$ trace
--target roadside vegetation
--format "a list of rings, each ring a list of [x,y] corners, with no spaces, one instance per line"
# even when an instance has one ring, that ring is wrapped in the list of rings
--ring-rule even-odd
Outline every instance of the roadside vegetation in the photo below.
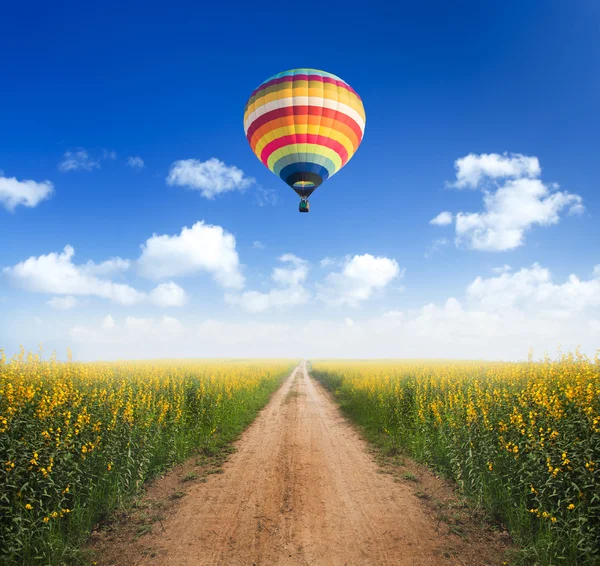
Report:
[[[513,363],[406,361],[314,361],[310,373],[333,391],[347,415],[360,425],[369,439],[384,449],[400,450],[454,479],[467,495],[504,522],[521,549],[520,557],[525,563],[541,564],[600,565],[600,363],[575,353],[537,362]]]
[[[0,350],[0,563],[8,566],[34,564],[51,565],[69,563],[79,556],[79,548],[94,525],[130,499],[146,481],[172,465],[200,452],[214,453],[234,439],[254,418],[293,367],[293,361],[225,361],[221,360],[90,363],[62,362],[22,352],[9,360]]]

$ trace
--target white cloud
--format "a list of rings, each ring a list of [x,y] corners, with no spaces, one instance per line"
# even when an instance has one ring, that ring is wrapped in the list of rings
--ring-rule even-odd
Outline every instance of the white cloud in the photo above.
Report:
[[[394,310],[390,310],[392,311],[388,311],[383,314],[383,317],[388,318],[388,317],[399,318],[404,317],[404,313],[402,311]]]
[[[184,186],[201,191],[202,196],[212,200],[216,195],[226,192],[236,190],[242,191],[255,184],[255,178],[245,177],[242,170],[234,166],[229,166],[214,157],[204,162],[194,159],[180,160],[173,163],[166,181],[170,185]]]
[[[600,264],[594,266],[593,273],[594,277],[596,277],[600,278]]]
[[[127,166],[128,164],[131,168],[140,170],[144,168],[144,162],[142,158],[138,156],[130,156],[127,160]]]
[[[141,274],[146,277],[153,279],[160,279],[186,275],[202,271],[210,273],[218,283],[225,287],[234,288],[241,288],[244,284],[244,278],[240,271],[239,258],[236,249],[235,237],[227,232],[220,226],[215,226],[199,221],[190,228],[184,227],[179,235],[154,235],[142,245],[142,254],[138,261],[138,267]]]
[[[179,320],[173,317],[165,316],[157,320],[152,318],[141,318],[130,316],[126,317],[124,323],[118,324],[111,315],[107,315],[98,327],[79,325],[72,327],[69,333],[71,339],[80,344],[101,348],[105,345],[115,345],[115,340],[119,342],[123,350],[117,357],[124,357],[130,359],[137,357],[151,358],[159,356],[165,349],[160,347],[160,343],[169,344],[181,337],[183,330],[183,326]],[[101,352],[96,355],[105,359]]]
[[[115,271],[126,269],[129,265],[128,261],[117,258],[98,264],[91,262],[81,265],[74,264],[72,260],[75,252],[72,246],[66,245],[62,253],[54,252],[36,257],[31,257],[11,267],[2,268],[3,273],[13,285],[26,291],[67,296],[51,298],[48,302],[50,306],[64,310],[75,306],[75,296],[94,296],[110,300],[123,305],[133,305],[148,301],[160,306],[180,306],[185,303],[185,291],[173,283],[167,283],[160,285],[148,294],[139,291],[128,285],[114,282],[98,275],[106,275]]]
[[[522,312],[534,314],[543,310],[555,316],[569,316],[587,309],[600,307],[600,278],[595,277],[587,281],[583,281],[573,274],[563,284],[554,284],[549,270],[536,263],[528,268],[523,268],[513,273],[505,272],[498,276],[489,278],[478,277],[467,287],[467,300],[473,305],[488,312],[504,311],[517,308]]]
[[[279,202],[278,192],[273,189],[266,189],[257,185],[255,193],[255,198],[256,204],[261,207],[269,205],[274,206]]]
[[[178,357],[229,357],[234,356],[257,357],[261,357],[266,350],[283,352],[283,356],[289,355],[290,347],[290,324],[269,324],[252,322],[238,323],[227,323],[211,320],[207,320],[197,324],[185,326],[178,320],[172,317],[164,317],[159,319],[127,317],[123,322],[115,322],[109,329],[103,325],[78,325],[71,328],[69,334],[78,358],[97,359],[132,359]]]
[[[279,309],[302,305],[307,303],[310,299],[310,295],[308,291],[302,287],[291,287],[280,289],[273,289],[266,293],[255,291],[248,291],[237,295],[228,293],[225,297],[226,302],[230,304],[237,304],[244,310],[251,313],[256,313],[263,312],[270,309]]]
[[[573,213],[581,212],[582,200],[580,196],[561,191],[550,192],[548,187],[537,179],[517,179],[508,181],[494,193],[487,193],[484,198],[484,211],[479,213],[465,213],[459,212],[456,216],[456,227],[457,243],[464,244],[473,249],[491,251],[501,251],[513,249],[524,244],[525,233],[535,225],[546,226],[557,224],[560,219],[560,213],[566,209]]]
[[[159,307],[182,306],[187,303],[187,296],[184,290],[179,286],[173,282],[169,282],[167,283],[163,283],[159,285],[153,290],[149,294],[151,301]]]
[[[53,308],[59,310],[68,310],[73,308],[79,304],[79,300],[71,295],[69,295],[62,297],[53,297],[46,303]]]
[[[447,211],[444,211],[439,214],[429,222],[430,224],[442,226],[451,224],[453,221],[453,217],[451,213]]]
[[[583,353],[593,356],[600,342],[600,294],[598,278],[582,281],[574,275],[555,283],[547,269],[535,264],[530,267],[488,278],[477,278],[466,287],[463,296],[450,296],[437,305],[432,303],[407,311],[391,310],[380,316],[360,319],[343,316],[335,320],[300,320],[287,323],[264,323],[253,320],[233,322],[206,320],[184,325],[171,319],[135,319],[107,325],[105,321],[92,326],[79,326],[71,331],[76,356],[88,359],[191,357],[295,357],[318,358],[443,358],[525,360],[531,346],[536,357],[541,357],[546,349],[552,356],[560,343],[564,350],[574,350],[579,344]]]
[[[38,182],[29,180],[18,181],[15,177],[9,178],[3,176],[0,171],[0,202],[8,211],[13,212],[17,206],[22,205],[28,207],[34,207],[42,201],[50,197],[53,192],[53,184],[49,181]]]
[[[519,154],[494,154],[470,154],[455,161],[456,175],[457,181],[451,185],[458,188],[477,188],[481,181],[487,178],[491,179],[510,178],[536,178],[542,173],[537,157],[530,157]]]
[[[103,320],[101,326],[101,327],[105,329],[109,329],[114,328],[116,324],[115,323],[114,319],[111,315],[107,315]]]
[[[80,267],[81,272],[89,275],[104,276],[126,271],[130,268],[131,263],[129,260],[125,260],[119,257],[115,257],[98,264],[92,261],[89,261]]]
[[[441,238],[433,241],[431,245],[427,249],[425,252],[424,257],[427,259],[437,252],[450,243],[447,238]]]
[[[260,241],[257,240],[252,243],[252,248],[255,249],[264,249],[265,247],[265,245]]]
[[[81,170],[90,171],[96,168],[100,168],[100,165],[98,161],[91,158],[87,151],[83,149],[80,149],[74,152],[68,151],[64,153],[63,160],[58,164],[58,169],[63,172],[75,170]]]
[[[326,258],[321,259],[319,264],[321,268],[324,268],[332,266],[336,263],[335,259],[328,257],[324,257]]]
[[[510,272],[512,269],[510,265],[506,264],[505,264],[502,266],[493,268],[492,271],[492,272],[497,273],[501,273],[499,274]]]
[[[343,305],[356,306],[362,301],[369,299],[376,290],[385,288],[394,278],[403,275],[395,259],[384,257],[375,257],[369,254],[355,256],[347,260],[341,272],[331,273],[327,276],[324,284],[320,285],[319,298],[331,305]]]
[[[287,286],[293,286],[298,285],[306,280],[308,275],[309,269],[308,262],[290,253],[284,254],[278,258],[279,261],[290,264],[293,267],[285,268],[278,267],[273,269],[272,279],[277,283]]]
[[[558,190],[558,184],[545,184],[538,178],[541,172],[538,159],[517,154],[506,155],[490,154],[477,155],[471,154],[456,161],[457,181],[452,186],[459,188],[480,188],[484,194],[483,211],[471,213],[459,212],[453,216],[448,212],[443,212],[430,222],[439,225],[451,224],[454,217],[456,236],[456,244],[483,251],[503,251],[513,249],[524,244],[526,233],[536,226],[549,226],[559,223],[561,214],[579,214],[583,212],[582,198],[578,195]],[[495,180],[497,184],[489,184],[489,180]]]
[[[312,297],[303,284],[308,277],[309,267],[308,262],[292,254],[284,254],[277,260],[290,265],[290,267],[274,267],[271,278],[279,287],[272,289],[266,293],[255,291],[249,291],[239,294],[226,294],[225,299],[227,303],[240,305],[247,312],[256,313],[265,311],[272,308],[279,309],[306,304]]]
[[[13,284],[28,291],[52,294],[71,295],[90,295],[109,299],[122,304],[134,304],[140,302],[144,295],[127,285],[114,283],[86,272],[86,268],[73,264],[74,249],[67,244],[62,253],[53,253],[30,258],[12,267],[7,267],[2,270]]]

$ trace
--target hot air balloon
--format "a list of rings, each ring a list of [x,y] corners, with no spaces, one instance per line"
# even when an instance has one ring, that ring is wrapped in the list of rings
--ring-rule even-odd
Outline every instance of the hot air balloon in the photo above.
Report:
[[[254,153],[268,169],[290,186],[301,198],[299,212],[309,212],[308,198],[316,188],[342,168],[355,153],[363,138],[366,117],[361,98],[345,81],[335,75],[319,70],[302,68],[286,71],[272,76],[255,89],[245,106],[244,125],[246,136]]]

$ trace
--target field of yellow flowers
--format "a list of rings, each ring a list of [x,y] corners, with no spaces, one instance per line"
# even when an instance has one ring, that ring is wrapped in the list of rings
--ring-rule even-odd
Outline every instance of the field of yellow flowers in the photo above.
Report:
[[[292,367],[291,361],[185,361],[94,363],[59,362],[54,357],[44,362],[39,355],[21,353],[8,360],[0,349],[0,563],[4,565],[19,564],[63,564],[71,561],[76,549],[96,522],[138,489],[144,481],[170,465],[187,457],[198,449],[213,449],[233,439],[253,418]]]
[[[335,393],[346,413],[363,427],[368,437],[382,446],[399,448],[456,480],[464,491],[504,521],[523,550],[521,556],[528,564],[600,564],[600,359],[591,360],[576,353],[536,362],[514,363],[398,361],[363,361],[359,362],[313,361],[311,374],[319,379]]]

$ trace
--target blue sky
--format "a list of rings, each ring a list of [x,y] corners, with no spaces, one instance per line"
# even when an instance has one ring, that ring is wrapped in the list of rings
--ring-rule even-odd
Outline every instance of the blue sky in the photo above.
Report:
[[[589,354],[600,344],[600,231],[600,150],[598,2],[576,2],[348,3],[280,4],[276,12],[242,3],[207,6],[201,3],[31,3],[4,7],[2,15],[0,101],[0,342],[10,354],[20,345],[65,351],[69,345],[78,358],[181,356],[387,356],[525,358],[530,345],[538,352],[581,344]],[[309,215],[297,213],[297,195],[257,161],[245,138],[242,121],[245,100],[259,83],[277,72],[306,65],[342,76],[362,97],[368,119],[363,143],[348,165],[313,194]],[[172,166],[184,160],[211,178],[188,186],[166,181]],[[430,224],[444,210],[447,225]]]

